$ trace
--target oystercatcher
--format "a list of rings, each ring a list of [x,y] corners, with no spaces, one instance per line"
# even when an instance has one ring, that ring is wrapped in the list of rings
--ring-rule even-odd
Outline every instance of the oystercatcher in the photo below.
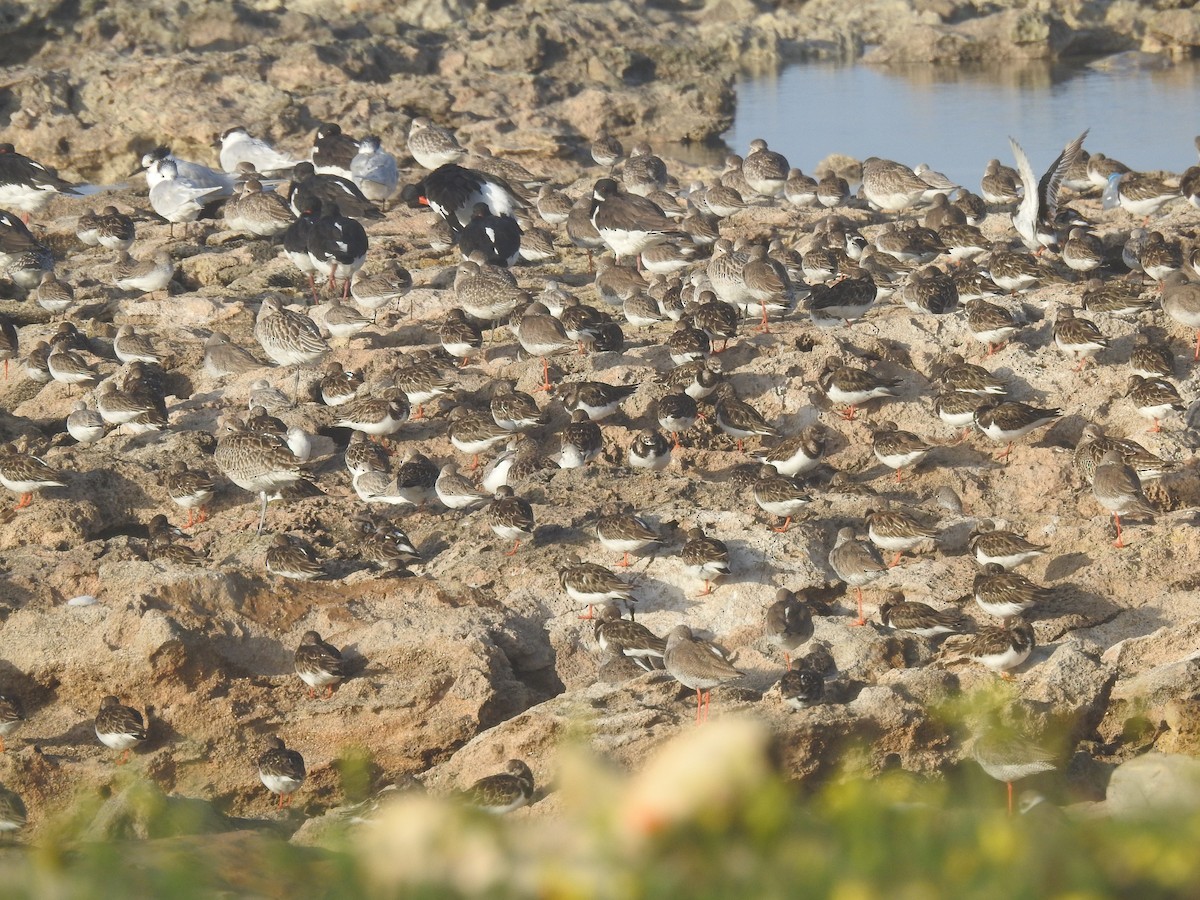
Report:
[[[522,230],[514,218],[507,215],[492,215],[486,203],[474,204],[471,221],[463,228],[459,238],[459,246],[464,257],[468,257],[477,252],[482,252],[487,262],[492,265],[511,266],[520,254]]]
[[[476,204],[483,203],[494,216],[510,216],[523,205],[509,184],[502,178],[453,164],[447,164],[438,168],[419,182],[403,186],[400,198],[411,208],[426,206],[438,213],[450,226],[457,233],[470,224]]]
[[[0,207],[14,208],[22,212],[22,220],[27,224],[31,213],[40,212],[55,194],[79,195],[74,185],[58,177],[56,173],[37,162],[17,152],[11,143],[0,143]]]

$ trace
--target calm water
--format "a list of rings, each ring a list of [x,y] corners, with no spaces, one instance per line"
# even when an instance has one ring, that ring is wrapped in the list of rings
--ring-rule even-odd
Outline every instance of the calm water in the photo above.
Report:
[[[1110,71],[1094,66],[1026,66],[1017,68],[943,67],[922,66],[896,70],[866,66],[811,63],[788,67],[773,77],[746,79],[738,83],[735,123],[723,139],[735,151],[744,155],[750,141],[759,136],[807,172],[832,151],[860,158],[873,155],[897,160],[913,166],[923,162],[976,192],[986,163],[992,156],[1013,165],[1007,137],[1013,136],[1024,148],[1039,175],[1069,140],[1090,127],[1085,148],[1120,160],[1136,170],[1168,170],[1179,172],[1198,161],[1192,138],[1200,132],[1200,62],[1191,62],[1156,71],[1134,68]]]

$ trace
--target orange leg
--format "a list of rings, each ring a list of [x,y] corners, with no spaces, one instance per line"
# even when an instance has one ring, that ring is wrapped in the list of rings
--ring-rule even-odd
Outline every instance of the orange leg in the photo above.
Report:
[[[475,454],[473,457],[473,461],[469,471],[474,471],[478,469],[479,465],[479,455]]]
[[[854,622],[850,624],[855,627],[865,626],[866,620],[864,615],[862,593],[861,587],[856,587],[856,591],[858,612],[858,619]]]
[[[307,695],[308,699],[316,699],[316,693],[315,688],[311,687],[307,687]]]
[[[207,521],[208,515],[208,509],[207,504],[200,507],[198,520],[198,523],[203,523]]]
[[[1147,429],[1147,431],[1153,433],[1157,433],[1161,432],[1161,428],[1159,420],[1155,417],[1153,427]]]
[[[846,409],[842,410],[839,414],[845,421],[854,421],[856,416],[856,406],[850,404]]]
[[[418,421],[424,419],[423,410],[423,404],[419,404],[417,408],[415,416],[412,417],[410,421]]]
[[[676,432],[672,432],[673,441],[673,445],[672,449],[676,450],[680,449],[681,445],[679,439],[679,434]]]
[[[1011,452],[1013,448],[1013,442],[1009,442],[1007,448],[1002,452],[996,455],[995,459],[999,460],[1003,459],[1003,460],[1007,461],[1010,456]]]
[[[903,479],[902,476],[903,471],[902,467],[896,470],[896,475],[895,480],[897,483],[901,483]]]
[[[0,753],[6,752],[3,736],[0,734]]]
[[[892,568],[897,566],[900,562],[902,555],[902,551],[897,551],[894,556],[891,562],[889,563],[888,568]]]
[[[697,596],[701,597],[709,595],[712,593],[712,584],[711,580],[707,579],[705,581],[705,590],[699,593]]]
[[[31,505],[32,501],[32,492],[28,493],[25,493],[20,496],[18,504],[14,507],[17,509],[22,509]]]
[[[763,314],[761,322],[756,330],[760,333],[769,333],[770,329],[769,328],[768,316],[766,304],[764,303],[762,307]]]
[[[590,620],[594,619],[593,605],[589,603],[588,609],[586,615],[580,615],[579,618],[581,620]]]
[[[701,724],[701,714],[703,702],[701,689],[697,688],[696,690],[697,700],[696,721],[696,725]]]
[[[543,377],[543,384],[534,389],[534,392],[550,391],[552,387],[549,376],[549,372],[548,361],[544,358],[542,359]]]
[[[117,764],[118,765],[124,765],[128,762],[131,752],[131,748],[127,748],[123,753]]]
[[[189,507],[187,520],[183,528],[190,528],[193,524],[193,510]]]
[[[511,556],[515,555],[519,547],[520,541],[515,539],[513,549],[505,554],[507,556]]]
[[[782,526],[772,528],[772,531],[779,533],[785,533],[789,530],[792,519],[792,516],[787,516]]]
[[[1196,344],[1194,356],[1194,361],[1200,361],[1200,330],[1197,330],[1196,335]]]
[[[1119,515],[1114,514],[1113,516],[1116,529],[1116,540],[1114,543],[1114,547],[1120,548],[1124,547],[1122,536],[1122,532]]]
[[[743,439],[739,438],[737,441],[737,447],[739,452],[744,452],[744,444]]]
[[[618,567],[627,568],[631,565],[629,556],[629,552],[625,552],[621,561],[616,564]]]
[[[1013,783],[1011,781],[1006,782],[1007,788],[1007,801],[1008,813],[1010,817],[1014,814],[1013,791]]]
[[[286,795],[280,794],[278,799],[277,810],[282,810],[284,805],[284,800]]]

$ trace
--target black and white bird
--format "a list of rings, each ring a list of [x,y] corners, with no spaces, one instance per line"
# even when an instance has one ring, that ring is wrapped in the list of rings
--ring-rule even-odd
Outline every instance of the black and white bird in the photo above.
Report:
[[[619,263],[622,257],[636,256],[649,247],[664,241],[678,229],[666,216],[661,208],[652,201],[639,195],[620,192],[617,182],[610,178],[602,178],[594,184],[590,218],[601,238],[615,254]]]
[[[321,202],[314,197],[309,199],[309,203],[301,208],[295,221],[284,233],[283,242],[285,253],[296,267],[307,277],[312,294],[314,304],[319,302],[314,278],[317,268],[309,252],[309,242],[321,214]]]
[[[313,265],[317,271],[328,277],[331,290],[338,281],[343,284],[343,299],[348,299],[351,278],[363,266],[369,246],[366,233],[362,225],[355,219],[341,214],[337,207],[328,208],[322,207],[322,214],[314,224],[308,238],[307,249]]]
[[[357,154],[359,149],[358,142],[342,132],[340,126],[335,123],[322,123],[316,133],[311,153],[311,161],[317,173],[347,178],[351,178],[350,163]]]
[[[483,203],[494,216],[511,216],[524,205],[511,187],[503,178],[453,164],[441,166],[416,183],[405,185],[401,191],[401,199],[411,208],[426,206],[443,218],[455,233],[470,224],[476,204]]]
[[[1010,137],[1010,144],[1016,160],[1024,192],[1021,202],[1013,216],[1013,225],[1028,249],[1055,248],[1058,242],[1058,196],[1065,174],[1078,160],[1088,131],[1086,130],[1078,137],[1067,145],[1036,183],[1032,167],[1021,146]]]
[[[473,208],[471,221],[460,232],[458,243],[463,257],[469,257],[476,253],[482,253],[486,262],[492,265],[511,266],[520,255],[522,230],[514,218],[508,215],[493,215],[485,203],[476,203]]]
[[[26,223],[30,214],[40,212],[53,196],[59,194],[78,195],[74,185],[58,177],[56,173],[37,162],[17,152],[11,143],[0,143],[0,207],[20,210]]]
[[[315,199],[324,204],[335,205],[343,215],[359,219],[382,219],[383,215],[350,179],[336,175],[318,173],[310,162],[301,162],[295,166],[288,193],[288,201],[294,213],[299,216],[305,206],[310,206]]]

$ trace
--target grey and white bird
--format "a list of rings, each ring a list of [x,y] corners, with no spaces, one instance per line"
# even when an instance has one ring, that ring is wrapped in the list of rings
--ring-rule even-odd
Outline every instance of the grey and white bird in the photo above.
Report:
[[[219,154],[220,164],[226,173],[237,173],[242,162],[251,164],[256,172],[266,175],[284,172],[291,169],[298,160],[277,150],[263,140],[251,136],[245,127],[237,126],[224,132],[220,139],[221,148]]]
[[[1039,180],[1035,180],[1033,169],[1021,146],[1010,137],[1010,145],[1017,163],[1023,190],[1021,202],[1013,215],[1013,225],[1027,249],[1056,248],[1058,239],[1058,226],[1056,220],[1058,212],[1058,196],[1065,174],[1076,162],[1081,152],[1083,143],[1088,133],[1086,129],[1079,137],[1067,144]]]
[[[385,202],[396,192],[399,179],[397,163],[393,155],[383,150],[379,138],[372,135],[359,140],[357,153],[350,162],[350,178],[367,199],[376,202]]]

